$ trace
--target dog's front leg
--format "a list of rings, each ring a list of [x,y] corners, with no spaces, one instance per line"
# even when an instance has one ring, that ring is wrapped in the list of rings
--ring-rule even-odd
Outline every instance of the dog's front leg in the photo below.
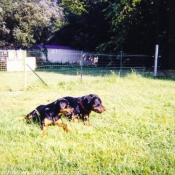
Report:
[[[56,125],[63,128],[66,132],[69,132],[70,131],[68,127],[64,124],[61,118],[56,121],[55,122]]]
[[[78,114],[73,114],[72,119],[73,122],[77,123],[79,118]]]
[[[71,115],[67,115],[68,120],[71,121],[72,119],[72,113]]]
[[[49,125],[53,123],[52,121],[48,119],[45,119],[42,121],[41,128],[43,131],[42,132],[42,136],[45,136],[46,134],[46,130]]]
[[[89,119],[89,115],[88,114],[84,114],[83,116],[84,124],[89,126],[90,124],[91,126]]]

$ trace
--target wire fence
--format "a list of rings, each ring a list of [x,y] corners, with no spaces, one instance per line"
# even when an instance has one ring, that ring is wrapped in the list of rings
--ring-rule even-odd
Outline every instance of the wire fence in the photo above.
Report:
[[[25,52],[21,50],[17,51],[12,50],[6,51],[8,50],[0,50],[0,88],[0,92],[9,92],[20,91],[24,89],[24,65],[23,61],[25,56]],[[20,71],[17,71],[18,70]]]
[[[125,54],[121,52],[118,54],[110,54],[90,53],[81,51],[69,50],[71,51],[64,50],[64,51],[55,53],[57,54],[51,53],[44,53],[33,51],[29,51],[27,52],[27,56],[32,56],[36,57],[37,71],[56,71],[60,72],[67,71],[74,75],[77,74],[77,69],[81,73],[81,69],[88,74],[93,74],[92,70],[100,71],[101,73],[101,70],[109,70],[113,69],[113,70],[132,69],[145,69],[150,67],[153,62],[153,59],[148,55],[137,55]]]
[[[19,50],[20,51],[8,51],[0,50],[0,74],[1,72],[0,81],[3,82],[0,86],[0,92],[11,91],[16,91],[25,90],[29,86],[37,82],[38,81],[42,81],[43,84],[47,85],[52,78],[52,73],[57,74],[57,82],[62,80],[66,77],[63,75],[75,76],[82,80],[84,76],[88,75],[93,76],[103,76],[111,74],[111,71],[122,76],[129,72],[131,72],[133,69],[141,73],[145,71],[150,69],[153,62],[153,58],[147,55],[138,55],[126,54],[122,52],[115,54],[110,54],[92,53],[74,50],[58,49],[53,50],[49,50],[44,52],[40,50],[28,50],[27,52]]]

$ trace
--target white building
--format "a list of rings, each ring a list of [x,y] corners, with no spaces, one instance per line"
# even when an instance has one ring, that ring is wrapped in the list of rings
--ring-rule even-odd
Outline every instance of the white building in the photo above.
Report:
[[[65,46],[48,45],[45,45],[45,49],[43,45],[37,45],[39,48],[44,50],[45,51],[45,55],[43,52],[43,60],[46,56],[47,53],[47,57],[48,61],[52,62],[67,63],[78,63],[81,58],[81,51],[76,50],[69,48],[71,47]]]

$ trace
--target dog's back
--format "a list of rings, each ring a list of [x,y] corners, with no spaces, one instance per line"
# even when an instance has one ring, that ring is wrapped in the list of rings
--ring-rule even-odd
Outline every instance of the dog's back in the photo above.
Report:
[[[77,104],[78,98],[73,98],[75,97],[66,96],[68,97],[62,97],[68,101],[70,106],[74,108],[75,108]]]

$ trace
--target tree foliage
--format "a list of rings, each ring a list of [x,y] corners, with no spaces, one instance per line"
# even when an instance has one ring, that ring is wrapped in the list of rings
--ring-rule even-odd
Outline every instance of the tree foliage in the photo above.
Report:
[[[6,45],[10,35],[10,30],[7,26],[8,19],[7,21],[6,18],[7,20],[10,15],[11,17],[11,8],[12,0],[6,1],[8,0],[2,0],[0,7],[0,46],[2,46]]]
[[[62,9],[60,7],[56,6],[51,2],[47,1],[43,1],[39,2],[35,0],[21,0],[23,1],[17,0],[3,0],[1,4],[0,21],[1,19],[1,32],[0,34],[2,39],[6,37],[6,43],[2,40],[1,44],[3,45],[7,43],[13,43],[16,47],[20,47],[25,48],[23,47],[28,47],[37,42],[44,43],[48,42],[54,35],[54,33],[62,23],[57,21],[61,21],[63,17]]]
[[[104,52],[116,52],[121,50],[125,50],[125,52],[140,53],[149,53],[149,54],[154,52],[154,45],[159,42],[162,46],[164,48],[167,35],[166,20],[167,16],[166,15],[167,7],[166,0],[161,0],[157,1],[151,0],[134,0],[130,1],[126,0],[119,0],[97,1],[91,1],[87,1],[84,7],[84,11],[80,13],[75,13],[72,11],[66,14],[66,22],[57,35],[61,44],[66,44],[78,48],[85,50],[94,50]]]
[[[68,22],[60,29],[62,30],[58,31],[57,36],[59,39],[60,44],[67,45],[69,45],[75,48],[83,50],[93,51],[100,43],[105,41],[108,37],[109,23],[105,18],[103,10],[108,6],[108,3],[104,2],[99,3],[89,2],[88,6],[87,6],[85,11],[81,13],[81,15],[70,12],[68,13],[70,14],[66,15],[65,20]]]
[[[75,1],[71,0],[62,0],[62,3],[61,1],[60,6],[64,8],[65,14],[68,14],[69,12],[79,15],[83,14],[81,13],[86,11],[87,4],[87,1],[85,0],[73,0]]]
[[[110,32],[111,36],[107,42],[103,43],[97,47],[98,50],[109,51],[125,50],[134,52],[135,50],[136,52],[143,51],[138,46],[143,43],[146,44],[145,38],[146,39],[147,39],[153,35],[153,20],[154,16],[151,10],[151,3],[145,0],[139,1],[129,1],[121,0],[121,2],[119,3],[110,3],[110,4],[105,10],[106,14],[106,18],[110,21]],[[147,35],[148,33],[149,31],[149,35]]]

